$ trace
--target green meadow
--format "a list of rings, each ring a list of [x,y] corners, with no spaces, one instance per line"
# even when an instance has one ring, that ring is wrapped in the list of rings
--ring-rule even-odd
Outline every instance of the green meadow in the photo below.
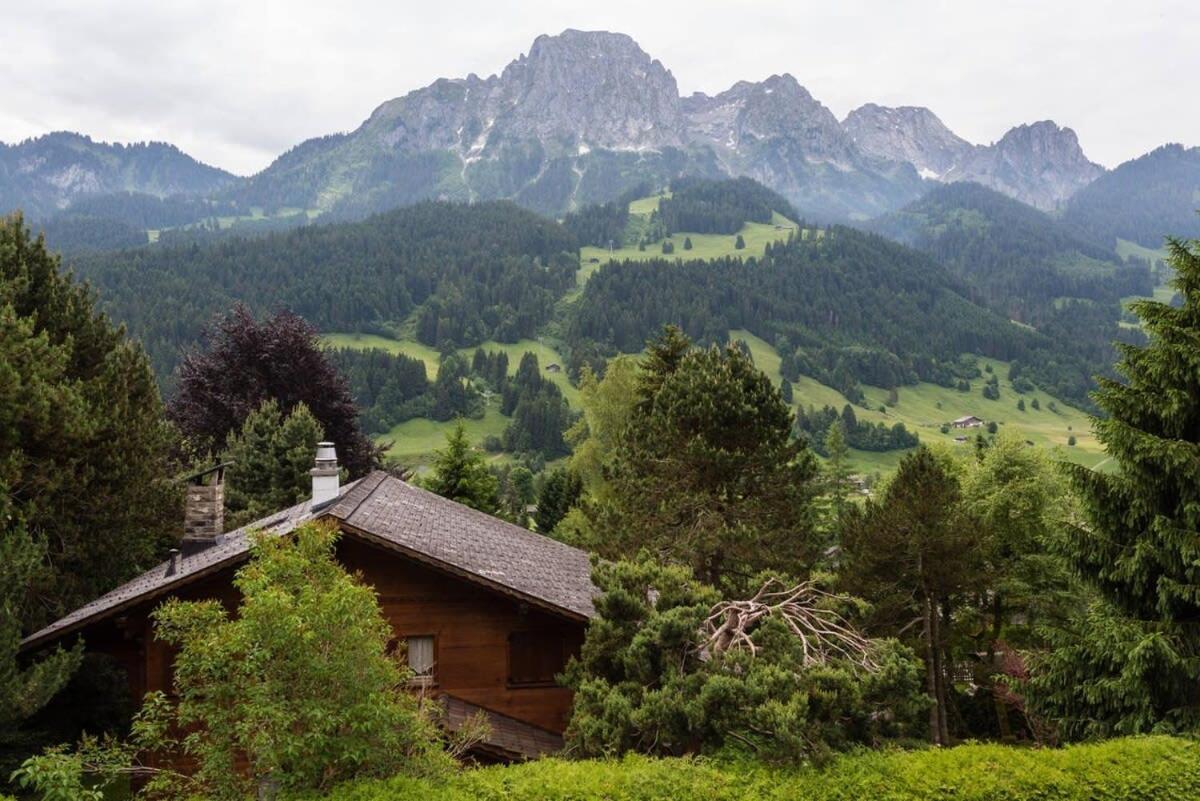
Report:
[[[1018,394],[1007,377],[1008,363],[979,357],[980,370],[989,365],[999,380],[1000,396],[996,401],[984,398],[981,391],[989,373],[972,381],[970,391],[963,392],[929,383],[899,387],[897,405],[886,408],[888,390],[876,387],[863,387],[869,409],[855,406],[855,413],[859,420],[892,424],[900,422],[918,434],[924,443],[941,443],[956,447],[969,447],[970,443],[957,443],[956,437],[966,436],[970,440],[983,429],[953,430],[943,435],[940,426],[957,418],[972,415],[997,423],[1000,430],[1013,430],[1033,444],[1053,449],[1060,458],[1091,467],[1104,467],[1107,459],[1102,447],[1093,435],[1089,415],[1041,391]],[[805,376],[793,384],[794,405],[840,408],[847,403],[846,398],[834,389]],[[781,358],[770,344],[744,330],[730,331],[730,339],[746,341],[757,365],[778,385],[783,380],[780,371]],[[887,472],[894,469],[905,451],[870,452],[854,450],[852,454],[854,469],[862,473]],[[1025,412],[1018,409],[1018,400],[1025,400]],[[1072,434],[1077,438],[1074,447],[1067,444]],[[1033,399],[1038,399],[1040,409],[1032,409]]]

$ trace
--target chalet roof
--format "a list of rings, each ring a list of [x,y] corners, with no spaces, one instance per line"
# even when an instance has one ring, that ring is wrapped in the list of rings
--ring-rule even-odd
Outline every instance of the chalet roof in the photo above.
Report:
[[[346,533],[525,602],[583,621],[595,615],[588,553],[477,511],[414,486],[378,470],[364,478],[343,486],[337,500],[314,511],[307,501],[223,535],[215,545],[178,560],[173,572],[169,561],[163,563],[40,630],[22,641],[22,649],[33,648],[154,597],[164,595],[248,557],[251,531],[258,529],[284,535],[310,519],[334,519]]]
[[[958,418],[953,421],[955,423],[963,423],[973,421],[978,421],[982,422],[981,418],[973,415],[968,415]]]

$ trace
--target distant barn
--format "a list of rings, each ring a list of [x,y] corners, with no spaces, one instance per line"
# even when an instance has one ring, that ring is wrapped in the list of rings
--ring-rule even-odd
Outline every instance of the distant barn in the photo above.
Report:
[[[953,428],[962,429],[981,427],[984,423],[982,419],[972,415],[968,415],[954,420],[951,424]]]

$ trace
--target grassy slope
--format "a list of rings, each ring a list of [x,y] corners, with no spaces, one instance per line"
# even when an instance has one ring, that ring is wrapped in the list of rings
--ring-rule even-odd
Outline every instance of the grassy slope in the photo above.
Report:
[[[399,424],[376,440],[393,443],[388,454],[410,463],[425,463],[433,451],[444,447],[446,434],[455,422],[438,422],[424,417]],[[555,348],[531,339],[526,339],[513,343],[485,342],[479,346],[488,351],[505,351],[509,356],[509,375],[514,374],[525,352],[535,352],[544,376],[559,386],[571,407],[577,410],[579,402],[579,391],[569,381],[565,371],[554,373],[545,370],[550,363],[563,364],[563,358]],[[400,353],[425,361],[427,373],[431,380],[437,375],[440,354],[434,349],[420,343],[367,334],[331,333],[321,338],[332,347],[377,348],[393,353]],[[477,444],[490,435],[501,436],[511,419],[499,414],[499,398],[492,398],[487,405],[483,419],[464,421],[468,438]],[[459,351],[469,359],[475,351],[473,346]]]
[[[884,388],[864,387],[871,410],[855,407],[857,419],[872,422],[883,422],[889,425],[899,422],[918,433],[923,442],[956,445],[955,438],[964,432],[941,433],[940,425],[953,419],[972,414],[1020,432],[1023,437],[1039,445],[1055,448],[1063,459],[1095,467],[1107,461],[1102,448],[1093,435],[1087,414],[1040,391],[1018,395],[1007,379],[1008,363],[980,358],[980,368],[989,363],[999,378],[1000,398],[994,402],[981,396],[985,376],[974,380],[970,392],[965,393],[927,383],[899,388],[899,403],[885,413],[875,411],[886,402],[888,393]],[[808,377],[793,384],[795,403],[819,407],[827,405],[840,409],[847,401],[839,392]],[[744,330],[730,331],[731,338],[746,340],[757,365],[777,384],[781,381],[779,356],[770,344]],[[863,473],[891,471],[899,462],[904,451],[872,452],[852,450],[854,469]],[[1025,399],[1026,412],[1016,409],[1018,399]],[[1066,446],[1072,433],[1078,439],[1075,447]],[[1031,409],[1031,400],[1039,399],[1041,410]],[[1057,412],[1047,408],[1052,400],[1056,402]],[[973,438],[978,429],[966,433]]]
[[[762,256],[768,244],[784,239],[798,228],[796,223],[775,212],[770,223],[746,223],[739,232],[743,237],[746,247],[738,251],[734,246],[737,235],[708,234],[677,232],[670,238],[676,249],[668,258],[683,259],[711,259],[729,256]],[[662,240],[657,240],[642,251],[635,245],[610,250],[589,246],[581,249],[581,268],[577,277],[577,284],[580,289],[599,267],[610,260],[647,260],[662,257]],[[663,197],[670,196],[665,194],[638,199],[630,203],[629,209],[631,217],[630,229],[642,229]],[[692,250],[683,250],[684,238],[690,238],[693,245]]]

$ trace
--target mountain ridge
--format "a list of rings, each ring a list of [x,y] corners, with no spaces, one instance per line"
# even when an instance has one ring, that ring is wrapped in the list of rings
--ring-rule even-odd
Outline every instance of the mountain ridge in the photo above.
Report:
[[[161,142],[113,143],[94,140],[87,135],[69,131],[56,131],[10,144],[0,143],[0,210],[22,209],[31,220],[45,218],[68,207],[73,200],[92,195],[125,191],[135,191],[162,197],[174,195],[208,195],[231,186],[241,179],[229,172],[203,163],[185,153],[173,144]]]

